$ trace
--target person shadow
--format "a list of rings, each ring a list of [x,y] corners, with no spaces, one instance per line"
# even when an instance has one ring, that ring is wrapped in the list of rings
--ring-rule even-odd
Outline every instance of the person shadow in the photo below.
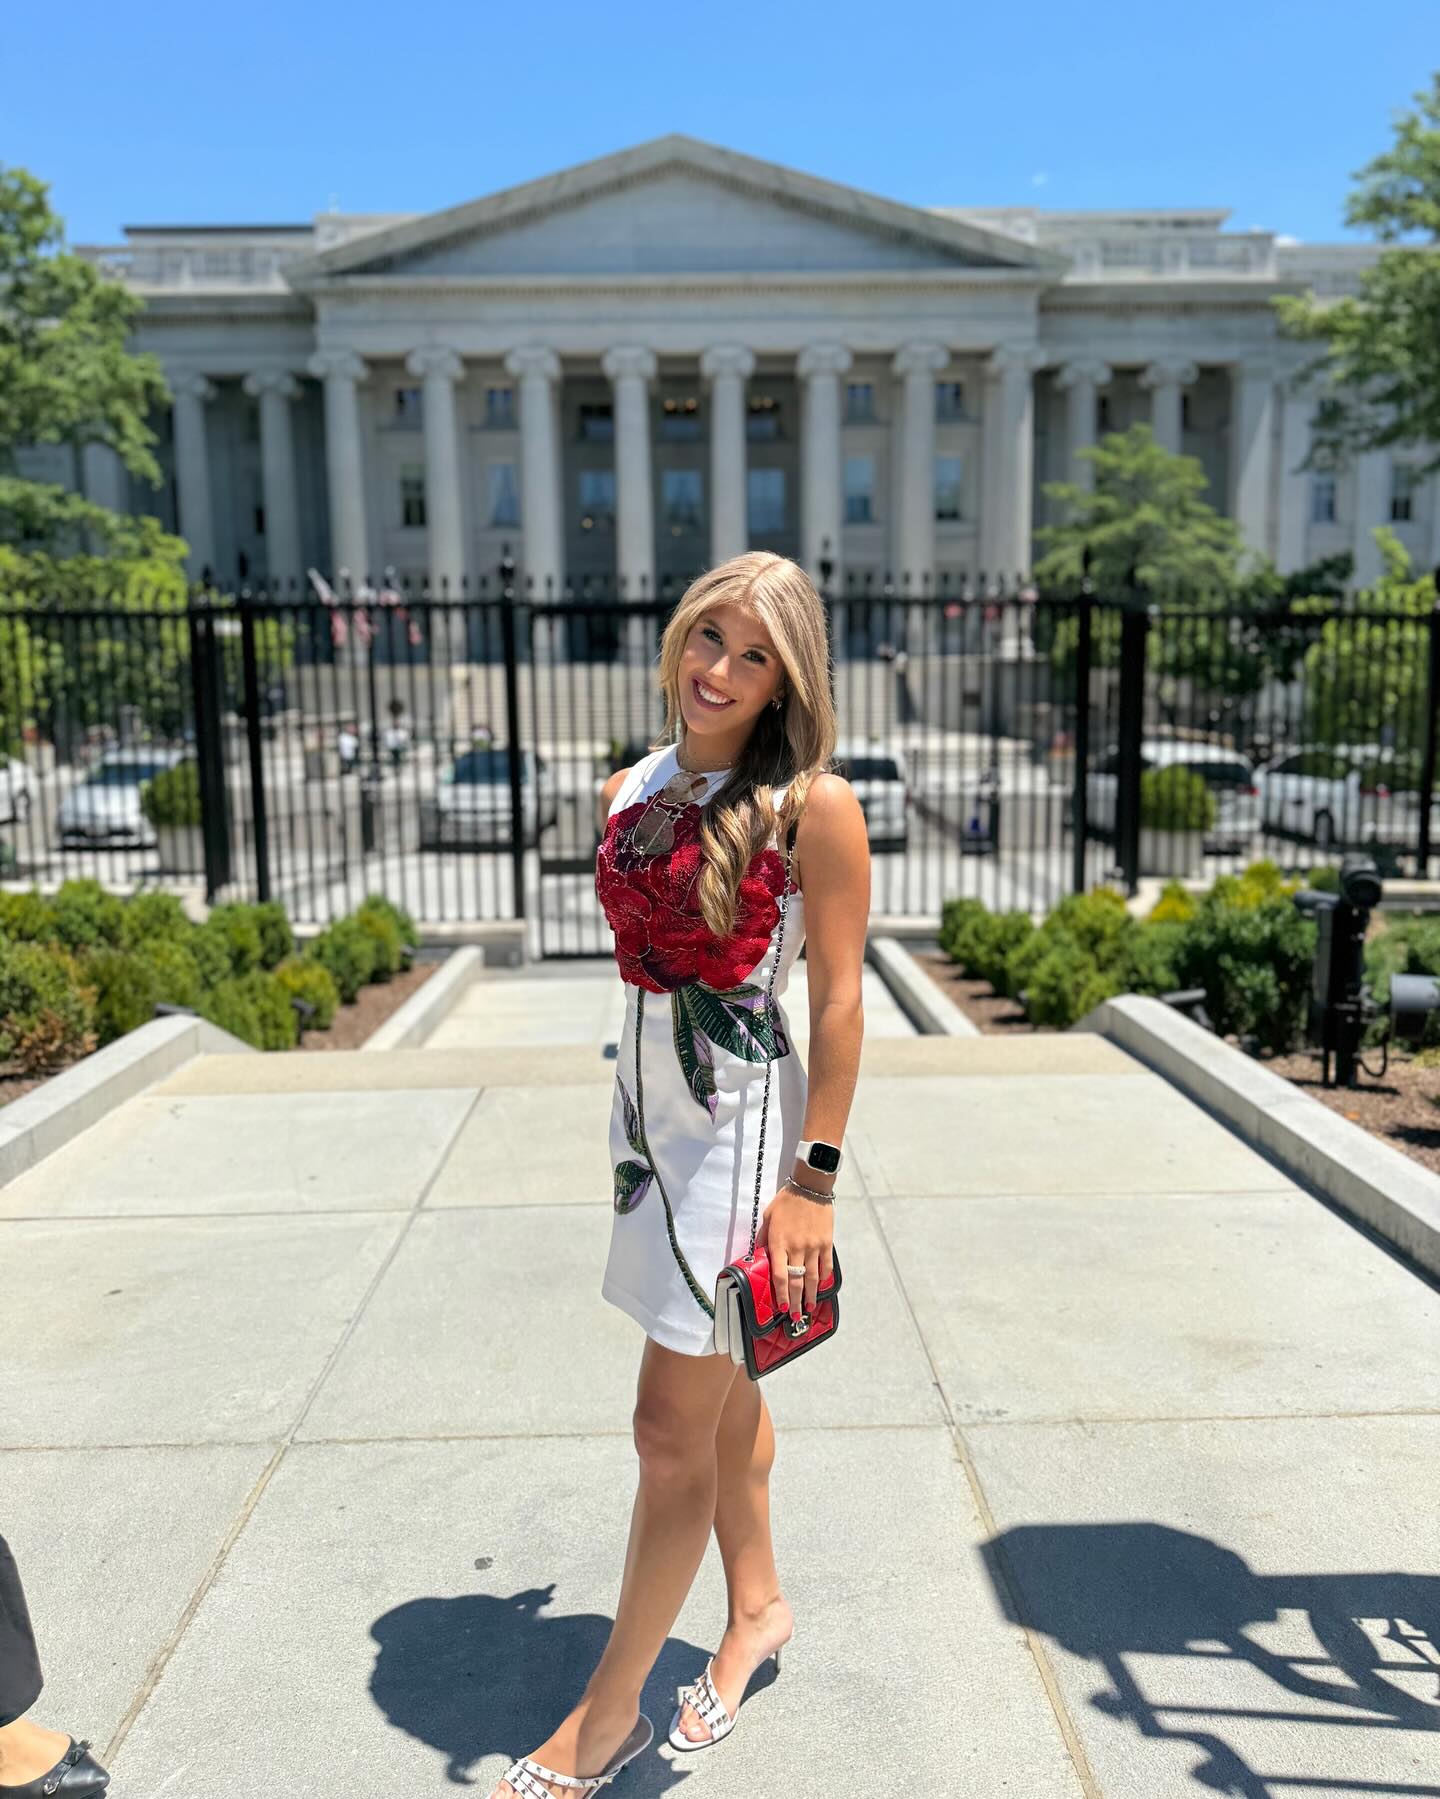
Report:
[[[1145,1521],[1094,1525],[1034,1525],[1005,1530],[980,1549],[1004,1615],[1098,1665],[1110,1683],[1088,1697],[1097,1712],[1130,1725],[1140,1736],[1201,1751],[1187,1775],[1194,1788],[1246,1799],[1281,1799],[1297,1790],[1384,1794],[1389,1799],[1440,1799],[1440,1781],[1397,1779],[1397,1770],[1422,1764],[1413,1738],[1401,1749],[1398,1733],[1436,1732],[1435,1752],[1422,1757],[1429,1768],[1440,1768],[1440,1576],[1392,1571],[1258,1575],[1237,1553],[1196,1534]],[[1141,1657],[1176,1657],[1163,1671],[1163,1694],[1151,1699],[1134,1661]],[[1224,1731],[1227,1718],[1252,1742],[1264,1739],[1268,1768],[1257,1770]],[[1255,1705],[1257,1674],[1270,1682],[1275,1702]],[[1319,1769],[1310,1760],[1333,1740],[1334,1763]],[[1178,1765],[1162,1790],[1179,1792],[1186,1772]],[[1364,1767],[1374,1778],[1354,1777]]]
[[[488,1791],[512,1759],[529,1753],[553,1731],[576,1702],[611,1633],[614,1620],[598,1613],[545,1616],[555,1597],[556,1583],[501,1596],[482,1593],[411,1599],[381,1615],[370,1627],[377,1649],[369,1693],[389,1723],[444,1754],[446,1781]],[[640,1705],[656,1729],[653,1741],[616,1779],[634,1799],[647,1799],[671,1790],[685,1774],[657,1751],[664,1744],[675,1705],[675,1687],[697,1679],[711,1650],[673,1637],[665,1643],[646,1684]],[[484,1781],[474,1770],[490,1755],[505,1758]],[[769,1684],[762,1670],[751,1683],[752,1693]]]

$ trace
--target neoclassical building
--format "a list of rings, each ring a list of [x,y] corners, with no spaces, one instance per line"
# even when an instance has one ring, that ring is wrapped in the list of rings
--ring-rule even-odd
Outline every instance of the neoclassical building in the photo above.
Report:
[[[1372,527],[1391,523],[1421,566],[1440,562],[1440,483],[1416,479],[1413,457],[1368,454],[1339,477],[1302,472],[1312,405],[1285,385],[1307,351],[1279,337],[1270,300],[1281,291],[1349,292],[1373,248],[1302,245],[1267,232],[1226,232],[1224,211],[1080,213],[906,205],[673,135],[440,212],[386,217],[325,213],[306,226],[130,226],[124,247],[82,247],[146,298],[134,346],[161,357],[174,409],[156,422],[168,482],[161,492],[130,481],[108,450],[87,450],[80,477],[93,497],[122,509],[155,512],[190,542],[194,572],[297,581],[307,568],[472,582],[493,572],[507,546],[540,593],[617,572],[636,593],[750,546],[769,547],[840,576],[889,573],[916,582],[1027,570],[1048,482],[1085,476],[1073,452],[1139,419],[1205,466],[1212,500],[1285,570],[1349,548],[1362,581],[1377,572]]]

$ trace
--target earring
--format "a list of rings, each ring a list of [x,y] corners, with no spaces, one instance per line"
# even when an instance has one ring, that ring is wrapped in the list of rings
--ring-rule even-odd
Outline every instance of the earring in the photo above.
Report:
[[[782,698],[778,695],[772,698],[771,704],[776,710],[780,709],[782,705]]]

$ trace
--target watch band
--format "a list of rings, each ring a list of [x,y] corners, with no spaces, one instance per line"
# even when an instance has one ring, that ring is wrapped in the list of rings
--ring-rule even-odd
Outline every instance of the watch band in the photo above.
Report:
[[[838,1173],[844,1158],[839,1146],[822,1139],[800,1139],[796,1147],[796,1158],[817,1171],[829,1174]],[[817,1148],[822,1152],[818,1159],[814,1153]]]

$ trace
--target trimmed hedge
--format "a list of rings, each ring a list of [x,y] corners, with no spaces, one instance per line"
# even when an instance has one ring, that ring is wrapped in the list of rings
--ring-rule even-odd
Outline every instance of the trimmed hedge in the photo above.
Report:
[[[76,955],[61,946],[0,940],[0,1060],[16,1063],[23,1075],[46,1074],[95,1049],[95,988],[88,984]]]

